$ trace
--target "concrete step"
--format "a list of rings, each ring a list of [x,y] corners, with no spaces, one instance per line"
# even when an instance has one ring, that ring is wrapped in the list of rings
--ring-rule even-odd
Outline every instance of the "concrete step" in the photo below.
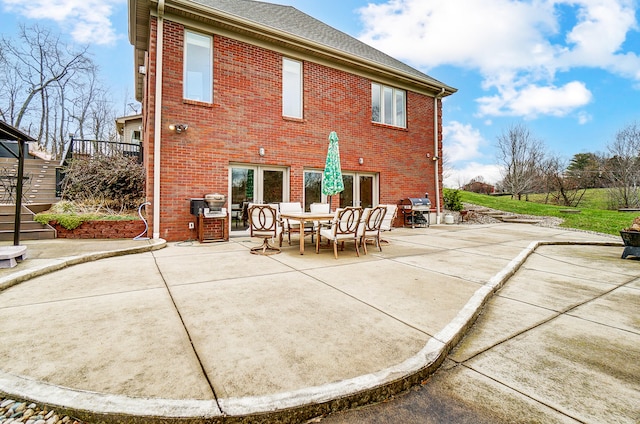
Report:
[[[534,224],[537,224],[543,221],[541,220],[543,219],[527,218],[521,218],[516,216],[514,217],[505,217],[501,220],[504,222],[511,223]]]
[[[506,223],[538,224],[538,223],[542,222],[542,218],[523,217],[516,214],[510,213],[506,213],[502,211],[497,211],[486,208],[479,208],[477,209],[473,209],[473,212],[479,214],[491,217]]]
[[[51,203],[40,203],[29,206],[23,205],[20,222],[20,240],[33,240],[52,239],[56,238],[56,231],[51,226],[38,223],[33,220],[34,214],[47,210],[51,207]],[[0,241],[14,240],[15,216],[15,205],[0,205]]]
[[[21,221],[20,226],[21,231],[44,229],[48,228],[46,226],[38,222],[34,221]],[[8,223],[10,222],[0,222],[0,231],[13,231],[15,222]]]
[[[56,234],[55,230],[51,229],[38,229],[34,230],[21,230],[20,235],[20,240],[37,240],[54,239],[56,238]],[[14,239],[14,234],[13,230],[9,231],[0,231],[0,241],[10,241]]]

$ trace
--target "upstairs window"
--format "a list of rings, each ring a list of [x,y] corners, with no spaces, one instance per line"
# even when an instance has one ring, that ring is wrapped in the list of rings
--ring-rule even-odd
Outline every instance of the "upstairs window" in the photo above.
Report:
[[[388,125],[404,128],[406,127],[406,91],[375,83],[372,83],[372,121]]]
[[[282,87],[282,110],[283,116],[303,119],[302,118],[302,63],[291,59],[283,58]]]
[[[186,99],[210,103],[212,102],[212,37],[189,31],[185,31],[185,38],[184,79],[184,98]]]

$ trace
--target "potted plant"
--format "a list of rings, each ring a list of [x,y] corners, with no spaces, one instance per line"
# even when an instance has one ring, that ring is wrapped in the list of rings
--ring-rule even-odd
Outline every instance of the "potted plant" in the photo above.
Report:
[[[634,219],[631,226],[620,231],[620,234],[623,240],[625,247],[622,257],[623,259],[630,255],[640,257],[640,216]]]

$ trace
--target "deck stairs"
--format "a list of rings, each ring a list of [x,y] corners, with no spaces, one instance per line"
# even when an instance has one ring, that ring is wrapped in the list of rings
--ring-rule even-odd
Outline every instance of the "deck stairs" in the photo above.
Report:
[[[60,200],[56,195],[56,171],[57,163],[39,158],[29,158],[24,160],[24,177],[20,231],[20,240],[52,239],[56,237],[56,231],[51,226],[41,224],[33,220],[35,214],[49,209],[52,205]],[[15,197],[7,183],[8,179],[3,179],[0,188],[0,241],[12,241],[14,237],[15,215]],[[11,158],[0,158],[0,175],[5,177],[17,175],[18,165],[17,159]]]
[[[47,224],[42,224],[34,221],[35,214],[40,211],[33,205],[22,206],[20,229],[20,240],[37,240],[52,239],[56,238],[56,230]],[[0,241],[14,241],[15,214],[15,205],[0,205]],[[49,208],[45,205],[39,204],[37,208]],[[31,207],[36,210],[28,209]]]

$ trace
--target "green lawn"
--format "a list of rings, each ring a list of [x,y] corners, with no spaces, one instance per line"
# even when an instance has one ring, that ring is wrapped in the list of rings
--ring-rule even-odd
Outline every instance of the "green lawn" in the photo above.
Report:
[[[463,191],[460,191],[461,201],[513,213],[530,215],[559,217],[563,219],[562,227],[573,228],[615,235],[619,235],[620,230],[631,226],[633,220],[636,216],[640,216],[640,213],[619,212],[593,207],[594,204],[601,205],[602,201],[595,200],[584,203],[585,207],[579,207],[580,213],[570,213],[560,212],[572,208],[520,200],[514,200],[507,196],[491,196]],[[529,196],[530,200],[537,197]],[[593,196],[597,198],[599,193]]]

